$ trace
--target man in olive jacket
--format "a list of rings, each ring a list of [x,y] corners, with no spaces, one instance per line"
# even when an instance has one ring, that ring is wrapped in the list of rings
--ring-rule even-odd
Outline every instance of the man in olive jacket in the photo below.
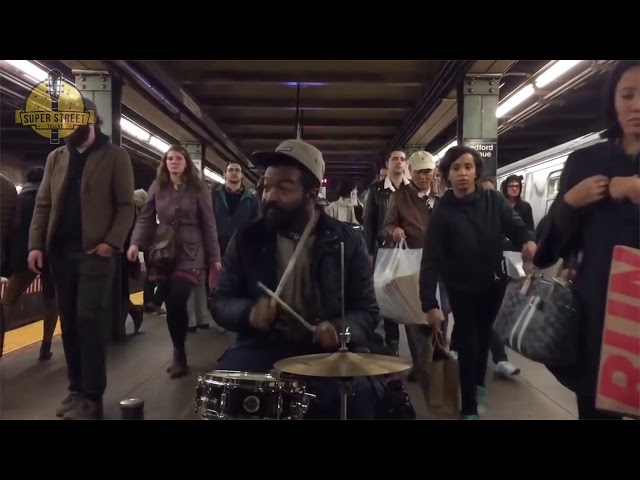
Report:
[[[102,399],[106,386],[106,313],[111,296],[111,285],[115,271],[117,254],[121,252],[134,218],[134,186],[132,165],[126,150],[111,143],[109,137],[100,131],[101,120],[96,111],[96,123],[78,127],[72,134],[65,138],[66,144],[50,153],[46,163],[44,177],[38,193],[29,235],[29,268],[37,272],[42,268],[44,255],[48,257],[54,278],[60,311],[63,345],[68,368],[69,392],[56,414],[67,419],[102,419]],[[85,100],[85,108],[95,110],[93,103]]]

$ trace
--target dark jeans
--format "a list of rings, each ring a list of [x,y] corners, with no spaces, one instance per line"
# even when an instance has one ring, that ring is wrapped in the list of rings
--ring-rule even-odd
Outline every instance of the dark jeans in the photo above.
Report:
[[[88,254],[84,252],[65,252],[50,256],[50,260],[55,283],[60,314],[63,346],[68,369],[69,391],[79,392],[96,401],[100,401],[106,388],[106,345],[110,320],[107,316],[112,293],[112,281],[115,270],[115,257],[102,257],[96,254]]]
[[[183,279],[173,278],[165,282],[161,282],[160,286],[167,295],[165,299],[168,330],[170,334],[174,348],[181,352],[185,352],[185,345],[188,326],[188,320],[187,303],[194,285],[193,283]]]
[[[230,370],[257,373],[267,373],[274,368],[274,363],[282,359],[305,354],[317,353],[319,351],[303,349],[299,350],[278,344],[270,344],[250,345],[237,345],[227,350],[219,360],[216,368],[220,370]],[[337,381],[329,378],[305,377],[307,392],[316,395],[316,400],[312,402],[306,415],[305,419],[340,419],[340,404],[339,385]],[[375,419],[378,398],[378,394],[370,377],[356,377],[354,381],[354,394],[349,397],[347,411],[347,419]]]
[[[385,342],[387,345],[391,342],[399,342],[400,338],[399,324],[392,320],[388,319],[384,319],[383,323],[385,335]]]
[[[489,340],[489,345],[493,363],[496,364],[503,361],[508,361],[508,359],[505,348],[505,345],[501,342],[493,328],[491,328]]]
[[[462,403],[461,415],[477,415],[476,391],[478,386],[484,386],[486,373],[490,338],[493,323],[502,299],[504,288],[501,284],[495,284],[480,292],[464,292],[453,290],[448,290],[453,316],[455,320],[452,336],[452,347],[458,354]]]

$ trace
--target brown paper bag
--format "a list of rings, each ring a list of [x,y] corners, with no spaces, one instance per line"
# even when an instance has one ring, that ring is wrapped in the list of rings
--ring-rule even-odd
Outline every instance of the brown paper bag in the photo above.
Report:
[[[614,249],[609,278],[598,380],[596,396],[596,408],[602,410],[634,418],[640,418],[640,250],[617,245]]]
[[[433,347],[431,351],[431,356],[426,367],[426,377],[421,383],[424,396],[427,404],[429,417],[440,419],[458,419],[460,415],[460,407],[461,403],[458,362],[451,355],[450,351],[445,347],[441,334],[433,335]]]

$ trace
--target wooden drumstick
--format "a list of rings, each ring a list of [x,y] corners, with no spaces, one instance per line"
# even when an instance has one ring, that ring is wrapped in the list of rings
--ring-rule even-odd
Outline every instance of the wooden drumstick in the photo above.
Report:
[[[285,310],[297,320],[306,328],[311,332],[315,332],[316,328],[305,320],[298,314],[272,291],[270,289],[260,282],[258,282],[257,285],[262,290]]]
[[[312,216],[304,230],[297,244],[295,249],[278,285],[274,294],[277,300],[282,291],[289,277],[292,272],[298,257],[299,257],[301,251],[304,247],[304,245],[309,236],[314,225],[315,216]]]

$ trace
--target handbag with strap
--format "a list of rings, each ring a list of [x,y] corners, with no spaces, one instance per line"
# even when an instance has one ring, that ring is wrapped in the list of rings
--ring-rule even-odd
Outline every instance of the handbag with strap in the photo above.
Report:
[[[508,284],[494,327],[500,341],[528,359],[550,366],[574,366],[579,360],[579,350],[578,319],[571,283],[555,279],[546,279],[538,271],[521,279],[512,281]]]
[[[168,273],[174,269],[177,255],[177,250],[176,231],[179,226],[180,203],[182,192],[179,192],[177,200],[177,204],[171,222],[164,226],[157,229],[153,243],[149,250],[149,258],[150,266],[157,272]]]

